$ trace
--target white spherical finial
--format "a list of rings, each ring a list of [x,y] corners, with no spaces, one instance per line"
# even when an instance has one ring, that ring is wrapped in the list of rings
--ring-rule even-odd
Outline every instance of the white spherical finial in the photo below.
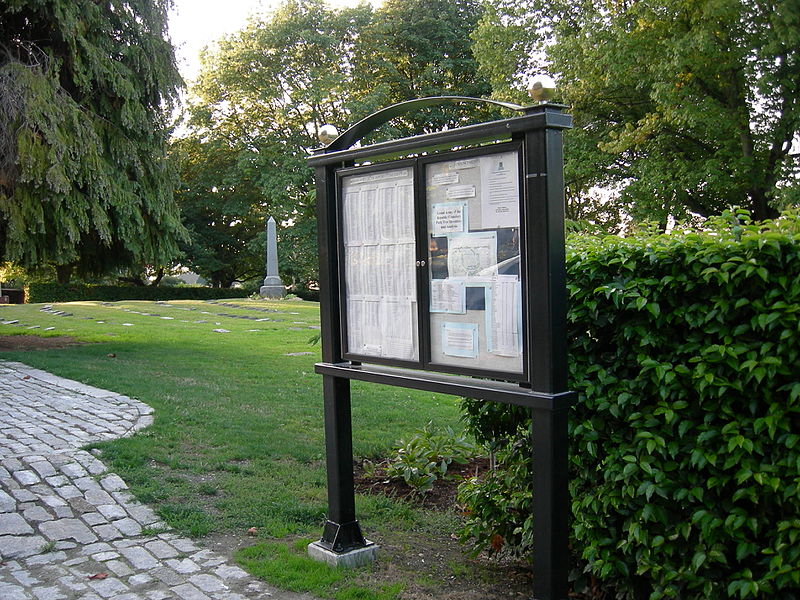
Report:
[[[327,146],[337,138],[339,134],[337,128],[330,124],[325,124],[320,127],[318,131],[318,138],[321,143],[325,146]]]
[[[552,77],[545,75],[539,75],[534,78],[528,91],[532,99],[541,102],[546,102],[553,98],[555,94],[556,86],[555,82]]]

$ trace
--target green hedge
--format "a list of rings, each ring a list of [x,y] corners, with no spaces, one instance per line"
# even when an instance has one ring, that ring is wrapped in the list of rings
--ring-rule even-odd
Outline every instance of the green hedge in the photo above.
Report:
[[[319,290],[314,290],[302,287],[298,287],[297,289],[293,290],[293,293],[300,298],[307,301],[315,302],[319,302],[320,298],[320,294]]]
[[[105,301],[136,300],[202,300],[226,298],[240,298],[249,296],[249,291],[242,289],[191,287],[167,287],[98,285],[86,284],[74,284],[62,285],[54,283],[31,283],[28,288],[28,302],[33,303],[80,301],[86,300]]]
[[[568,251],[570,385],[580,396],[570,418],[571,546],[575,563],[573,578],[576,591],[599,581],[611,598],[634,599],[800,598],[800,218],[794,214],[756,228],[741,214],[729,214],[708,223],[709,233],[683,232],[660,236],[571,238]],[[531,545],[529,466],[526,412],[513,408],[465,400],[468,423],[478,437],[496,444],[500,468],[485,478],[463,484],[459,496],[471,512],[463,533],[479,548],[504,549],[525,556]]]

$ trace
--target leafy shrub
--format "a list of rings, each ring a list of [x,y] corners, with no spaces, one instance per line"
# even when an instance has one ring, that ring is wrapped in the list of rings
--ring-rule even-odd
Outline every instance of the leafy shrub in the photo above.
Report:
[[[182,287],[118,286],[85,284],[30,283],[28,290],[28,302],[33,303],[82,301],[86,300],[105,301],[138,300],[200,300],[230,298],[242,298],[248,295],[246,290],[224,288]]]
[[[320,294],[319,290],[310,289],[305,287],[300,286],[296,286],[294,290],[292,290],[295,295],[304,300],[309,301],[315,302],[319,302],[320,298]]]
[[[705,232],[689,231],[624,239],[609,236],[572,238],[568,244],[569,338],[570,385],[580,396],[570,416],[571,545],[576,565],[573,576],[577,590],[584,576],[599,577],[620,599],[800,598],[800,267],[800,218],[795,214],[758,226],[749,222],[746,213],[728,214],[709,222]],[[479,547],[525,554],[531,547],[529,455],[526,442],[529,421],[526,411],[474,401],[463,402],[469,425],[479,440],[487,437],[503,448],[498,453],[499,468],[483,480],[473,480],[462,486],[459,497],[472,511],[463,533]]]
[[[425,493],[431,489],[436,480],[445,476],[451,463],[465,464],[476,455],[477,447],[462,435],[456,435],[450,426],[440,431],[430,422],[408,441],[400,441],[394,451],[396,456],[390,460],[386,470],[387,476],[391,478],[401,478],[419,494]]]

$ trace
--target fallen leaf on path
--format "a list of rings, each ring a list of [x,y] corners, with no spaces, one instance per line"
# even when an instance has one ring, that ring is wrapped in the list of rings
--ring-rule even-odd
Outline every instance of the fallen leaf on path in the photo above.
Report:
[[[102,573],[97,573],[89,576],[88,579],[93,580],[102,580],[107,578],[108,577],[108,573],[100,572]]]

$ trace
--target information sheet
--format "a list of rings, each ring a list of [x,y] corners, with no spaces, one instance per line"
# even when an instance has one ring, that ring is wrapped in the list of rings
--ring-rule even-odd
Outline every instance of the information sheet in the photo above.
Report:
[[[451,356],[474,359],[478,357],[478,327],[476,324],[455,322],[446,322],[442,324],[442,349],[444,354]]]
[[[432,235],[439,236],[455,233],[461,233],[465,231],[467,214],[467,204],[464,202],[450,202],[435,204],[432,207]]]
[[[347,351],[354,354],[414,361],[419,359],[417,332],[418,317],[416,291],[413,171],[408,167],[342,177],[342,225],[344,248],[344,264],[345,310],[347,329]]]
[[[431,302],[430,311],[434,312],[464,314],[466,311],[466,287],[464,281],[448,279],[446,280],[431,280]]]
[[[491,292],[489,296],[489,308],[486,312],[487,324],[487,351],[499,355],[513,357],[521,355],[521,286],[517,278],[506,276],[497,276],[491,284]]]
[[[519,171],[517,159],[517,153],[502,153],[481,158],[482,227],[488,229],[519,227]]]

